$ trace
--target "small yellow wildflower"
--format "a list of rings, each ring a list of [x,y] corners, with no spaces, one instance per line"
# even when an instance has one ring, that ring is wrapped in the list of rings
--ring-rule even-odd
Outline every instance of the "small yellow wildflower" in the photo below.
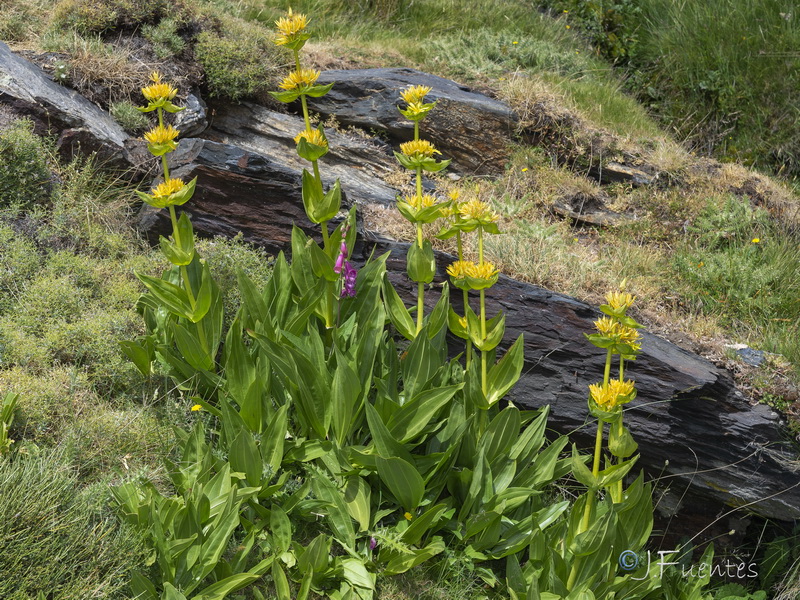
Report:
[[[489,280],[500,272],[489,262],[484,262],[478,265],[472,264],[470,265],[467,275],[473,278]]]
[[[151,144],[164,144],[173,141],[179,135],[179,131],[175,129],[172,125],[162,126],[164,125],[160,125],[145,133],[144,137],[147,142]]]
[[[170,178],[160,184],[152,190],[152,196],[155,198],[161,198],[169,196],[183,189],[185,185],[182,179]]]
[[[523,167],[521,170],[522,173],[523,171],[523,173],[528,171],[528,168],[527,167]]]
[[[455,202],[459,200],[460,195],[460,191],[458,189],[454,188],[448,192],[448,197],[451,201]]]
[[[474,219],[483,222],[495,222],[500,217],[495,212],[491,210],[488,204],[479,200],[472,200],[463,204],[459,207],[459,211],[462,217],[466,219]]]
[[[618,330],[617,334],[621,342],[631,345],[636,345],[641,336],[637,330],[631,327],[625,326],[620,324]]]
[[[566,29],[570,29],[571,28],[570,25],[566,25]]]
[[[606,301],[614,311],[623,310],[627,310],[633,304],[635,297],[628,293],[620,292],[609,292],[606,296]]]
[[[399,145],[403,155],[411,157],[420,156],[428,158],[432,157],[435,154],[442,154],[437,150],[436,150],[432,143],[426,140],[413,140]]]
[[[426,95],[432,91],[432,87],[421,85],[414,85],[400,92],[401,97],[408,105],[422,103]]]
[[[589,386],[591,398],[604,410],[610,410],[630,399],[634,391],[634,384],[631,380],[621,381],[615,379],[610,381],[608,385],[604,387],[602,384],[592,384]]]
[[[168,84],[161,81],[162,77],[160,73],[154,71],[149,78],[153,83],[141,89],[142,93],[147,100],[151,102],[156,102],[160,100],[170,100],[174,98],[177,93],[177,89]]]
[[[308,143],[324,147],[328,147],[328,142],[319,130],[313,129],[310,131],[303,131],[298,134],[294,139],[295,143],[299,143],[301,139],[305,139]]]
[[[298,13],[293,13],[290,7],[287,17],[282,17],[275,21],[275,25],[279,31],[279,34],[275,41],[276,45],[286,45],[294,41],[299,33],[303,31],[309,23],[306,15]]]
[[[476,265],[470,261],[459,260],[452,263],[446,269],[448,274],[453,277],[459,279],[466,277]]]
[[[411,513],[407,512],[404,513],[404,518],[407,520],[412,520],[413,516]]]
[[[192,412],[196,412],[202,410],[202,405],[198,404],[196,404],[192,406],[191,409]]]
[[[757,244],[761,242],[760,238],[756,237],[751,240],[751,241],[753,244]]]
[[[416,195],[412,196],[405,196],[404,201],[411,206],[416,210],[421,210],[425,208],[428,208],[434,205],[436,200],[433,196],[425,194],[427,195],[419,196]]]
[[[512,45],[518,45],[519,42],[517,41],[512,41]]]
[[[615,320],[608,316],[604,316],[593,323],[600,334],[607,335],[613,335],[617,332],[618,324]]]
[[[289,73],[278,86],[285,90],[293,90],[311,86],[316,82],[320,75],[320,71],[312,69],[300,69]]]

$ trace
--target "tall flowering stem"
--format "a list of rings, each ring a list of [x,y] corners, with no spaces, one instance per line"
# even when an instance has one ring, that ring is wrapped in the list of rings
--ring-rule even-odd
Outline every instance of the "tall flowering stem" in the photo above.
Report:
[[[316,128],[312,127],[308,106],[307,97],[324,97],[334,84],[320,85],[316,84],[321,72],[302,66],[300,51],[311,36],[307,29],[309,20],[304,14],[294,13],[290,8],[288,14],[275,22],[278,33],[274,41],[276,45],[287,48],[292,54],[295,69],[288,73],[279,85],[282,91],[270,92],[279,102],[290,103],[300,100],[305,128],[294,138],[298,155],[311,163],[311,171],[303,168],[302,179],[302,195],[305,211],[310,221],[320,225],[324,251],[331,263],[326,276],[328,283],[322,307],[327,329],[334,327],[334,307],[337,303],[336,279],[332,269],[340,249],[336,242],[332,243],[327,223],[341,210],[341,190],[338,178],[329,190],[325,192],[318,161],[329,152],[328,140],[321,125]]]
[[[435,261],[432,247],[429,241],[424,238],[423,224],[432,222],[439,218],[444,205],[431,196],[423,193],[422,177],[424,172],[437,172],[447,167],[449,160],[437,160],[433,157],[440,153],[430,141],[420,139],[420,123],[435,106],[436,102],[426,103],[425,98],[431,91],[430,87],[418,85],[409,87],[401,92],[401,98],[406,104],[406,108],[397,108],[403,115],[414,123],[414,139],[400,145],[400,152],[394,152],[398,162],[405,168],[415,172],[415,193],[398,201],[397,206],[402,215],[415,226],[416,233],[415,242],[409,249],[407,257],[407,272],[412,281],[417,282],[417,300],[416,335],[422,330],[424,315],[424,285],[432,282],[435,272]]]
[[[621,463],[636,450],[636,445],[623,423],[622,406],[635,398],[636,392],[633,381],[624,379],[624,360],[635,358],[640,349],[640,335],[637,330],[640,326],[637,322],[626,314],[635,299],[632,295],[624,293],[624,281],[619,292],[610,292],[606,297],[607,303],[600,307],[605,316],[594,322],[598,333],[586,336],[595,345],[606,350],[606,359],[602,384],[593,384],[589,386],[589,410],[598,420],[598,425],[592,471],[594,478],[599,476],[604,428],[605,423],[610,424],[608,445],[609,451]],[[621,502],[623,497],[623,485],[621,479],[611,484],[609,491],[614,502]],[[588,529],[595,495],[591,495],[587,502],[583,520],[583,530]],[[619,356],[619,368],[617,377],[612,379],[611,372],[614,354]]]
[[[184,109],[173,104],[177,91],[172,85],[163,81],[161,73],[153,72],[150,78],[151,83],[140,91],[148,102],[147,106],[138,109],[144,113],[156,111],[159,124],[144,134],[150,154],[160,159],[163,175],[163,182],[159,184],[148,193],[136,192],[144,202],[156,208],[168,208],[173,229],[172,241],[161,237],[160,244],[162,251],[169,260],[180,269],[182,286],[184,287],[192,314],[197,310],[197,298],[188,274],[187,265],[191,264],[195,257],[193,229],[189,220],[184,212],[179,220],[176,214],[175,206],[182,205],[191,198],[195,190],[196,178],[188,183],[170,176],[167,155],[177,149],[179,132],[171,125],[165,125],[164,112],[175,113]],[[204,350],[209,351],[203,328],[198,328],[200,339]],[[203,316],[196,315],[198,319]]]

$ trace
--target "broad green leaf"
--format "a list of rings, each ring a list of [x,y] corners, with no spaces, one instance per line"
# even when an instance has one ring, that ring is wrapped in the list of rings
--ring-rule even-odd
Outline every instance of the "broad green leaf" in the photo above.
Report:
[[[392,457],[399,457],[404,459],[409,462],[414,460],[408,450],[393,437],[381,418],[377,411],[371,403],[367,402],[365,405],[365,409],[369,430],[378,455],[385,458]]]
[[[394,496],[406,511],[413,514],[421,502],[425,491],[425,486],[422,478],[415,467],[407,461],[397,457],[386,458],[378,457],[376,461],[379,476]]]
[[[148,289],[168,311],[180,317],[189,318],[193,315],[193,310],[189,302],[189,298],[184,290],[176,285],[158,278],[152,277],[144,274],[136,273],[136,275]]]
[[[344,500],[350,515],[359,525],[359,532],[365,531],[369,529],[371,523],[370,519],[371,513],[370,507],[371,489],[366,480],[357,475],[348,477],[344,492]]]
[[[518,440],[521,422],[520,412],[516,407],[510,406],[499,413],[492,421],[489,425],[480,441],[480,445],[484,452],[487,460],[490,464],[497,458],[502,455],[508,455],[514,442]]]
[[[425,390],[392,414],[387,425],[393,437],[403,443],[409,442],[421,433],[428,425],[430,421],[444,406],[448,404],[455,394],[462,389],[463,384],[453,385]]]
[[[441,538],[437,537],[429,544],[421,550],[416,551],[412,554],[403,554],[393,557],[388,563],[382,574],[393,575],[405,572],[438,554],[445,550],[445,545]]]
[[[178,349],[186,361],[195,369],[210,371],[214,369],[214,361],[213,357],[209,355],[208,349],[203,347],[203,344],[197,333],[197,325],[193,324],[189,326],[185,326],[179,323],[175,323],[173,329],[175,341]]]
[[[524,362],[524,337],[521,333],[520,335],[501,360],[490,369],[487,379],[488,385],[487,402],[492,405],[502,398],[513,386],[518,380],[520,376]]]
[[[235,471],[244,473],[246,477],[247,483],[251,486],[257,486],[261,484],[262,468],[262,458],[254,439],[253,434],[249,431],[241,431],[234,440],[229,450],[229,457],[231,468]]]
[[[369,590],[375,590],[376,576],[368,571],[362,561],[354,558],[345,558],[340,561],[342,568],[344,579],[349,582],[353,586]]]
[[[275,585],[276,595],[278,600],[291,600],[290,590],[288,580],[284,571],[280,565],[280,561],[274,561],[272,565],[272,577]]]
[[[328,504],[327,514],[328,522],[338,542],[346,548],[355,548],[355,534],[353,522],[340,490],[323,475],[315,474],[312,479],[312,488],[316,496]],[[315,572],[322,570],[315,566]]]
[[[192,597],[192,600],[222,600],[232,593],[243,588],[261,578],[259,574],[245,573],[240,574],[236,574],[221,580],[211,585]]]
[[[416,326],[414,321],[399,295],[389,280],[385,278],[383,288],[383,296],[387,312],[393,325],[403,337],[409,340],[413,340],[416,336]]]
[[[600,486],[598,477],[594,475],[592,471],[586,466],[584,456],[580,455],[575,444],[572,445],[572,458],[571,462],[573,475],[577,481],[584,485],[590,490],[597,490]]]
[[[152,343],[145,338],[141,338],[143,342],[135,341],[120,341],[119,344],[124,353],[135,365],[140,372],[147,378],[152,372],[152,362],[155,358],[155,354],[153,350]]]

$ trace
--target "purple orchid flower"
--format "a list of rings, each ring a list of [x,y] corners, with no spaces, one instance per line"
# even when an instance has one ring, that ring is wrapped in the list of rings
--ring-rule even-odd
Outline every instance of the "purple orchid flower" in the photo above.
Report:
[[[340,274],[344,266],[348,252],[347,244],[343,239],[340,246],[339,256],[338,254],[335,265],[333,269],[335,273]]]
[[[356,290],[355,288],[356,284],[357,270],[350,262],[345,260],[344,262],[343,275],[344,281],[341,296],[342,298],[347,297],[356,297]]]

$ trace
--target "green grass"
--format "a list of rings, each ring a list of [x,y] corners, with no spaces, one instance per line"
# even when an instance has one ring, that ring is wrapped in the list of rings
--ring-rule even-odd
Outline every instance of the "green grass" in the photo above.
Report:
[[[647,2],[601,0],[589,3],[578,0],[546,0],[541,3],[551,8],[566,22],[580,28],[600,54],[617,64],[628,79],[628,87],[662,123],[699,151],[727,160],[734,160],[796,177],[800,174],[800,140],[794,126],[800,114],[795,98],[800,80],[797,49],[800,45],[800,22],[791,4],[778,0],[713,0],[706,2],[685,2],[681,0],[654,0]]]
[[[29,600],[41,592],[54,600],[73,600],[79,598],[121,599],[127,597],[124,591],[132,568],[140,568],[144,560],[144,549],[137,534],[119,525],[116,517],[106,506],[106,489],[82,488],[76,472],[60,452],[43,452],[37,456],[18,456],[0,461],[0,536],[3,540],[0,550],[0,597],[9,600]]]

